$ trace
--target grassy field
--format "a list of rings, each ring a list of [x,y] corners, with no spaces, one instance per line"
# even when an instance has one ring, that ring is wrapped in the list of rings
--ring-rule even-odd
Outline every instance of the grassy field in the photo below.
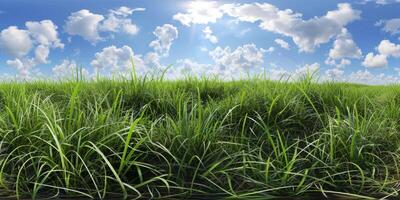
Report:
[[[214,79],[205,80],[189,79],[172,81],[162,80],[125,80],[69,81],[65,82],[39,81],[27,83],[0,83],[0,197],[27,198],[62,197],[77,198],[191,198],[230,197],[234,198],[317,197],[346,196],[350,198],[370,198],[399,197],[400,183],[400,86],[369,86],[340,83],[316,83],[309,79],[296,82],[276,82],[256,79],[225,82]]]

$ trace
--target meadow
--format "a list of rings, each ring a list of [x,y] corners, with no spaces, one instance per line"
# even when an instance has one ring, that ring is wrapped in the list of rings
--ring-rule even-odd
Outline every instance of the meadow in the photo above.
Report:
[[[55,198],[99,199],[116,198],[166,198],[170,199],[199,198],[269,199],[280,197],[286,198],[339,197],[366,199],[399,197],[400,184],[400,85],[372,86],[345,83],[317,82],[310,78],[294,81],[271,81],[259,78],[230,81],[224,81],[214,78],[172,80],[135,78],[131,79],[105,80],[6,82],[0,84],[0,197],[28,199]]]

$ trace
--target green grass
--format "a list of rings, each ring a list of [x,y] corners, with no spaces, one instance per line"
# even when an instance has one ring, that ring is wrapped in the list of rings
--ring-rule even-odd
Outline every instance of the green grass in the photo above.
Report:
[[[83,198],[198,198],[202,197],[239,198],[313,197],[344,196],[351,198],[370,198],[399,197],[400,184],[400,86],[370,86],[340,83],[316,83],[309,79],[293,82],[276,82],[255,78],[248,80],[227,81],[188,78],[184,80],[139,79],[132,73],[133,80],[61,81],[40,81],[25,83],[0,83],[0,196],[37,199],[54,197]]]

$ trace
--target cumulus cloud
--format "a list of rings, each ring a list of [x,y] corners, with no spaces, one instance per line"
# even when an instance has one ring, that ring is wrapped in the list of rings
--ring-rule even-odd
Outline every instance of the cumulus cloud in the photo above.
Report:
[[[388,65],[388,60],[386,60],[390,57],[400,57],[400,45],[395,44],[391,42],[388,40],[382,40],[376,49],[377,49],[378,53],[379,54],[374,55],[372,52],[367,54],[363,63],[362,63],[365,67],[369,67],[374,68],[384,67]]]
[[[377,48],[379,53],[386,56],[400,57],[400,45],[395,44],[391,42],[388,40],[382,40],[378,46]]]
[[[135,12],[138,11],[145,11],[145,9],[143,8],[131,8],[123,6],[119,8],[114,10],[110,10],[108,15],[106,19],[101,23],[100,28],[101,31],[119,32],[123,32],[127,34],[134,35],[136,35],[139,31],[139,29],[136,24],[133,23],[131,19],[127,18],[130,16]]]
[[[199,78],[203,76],[209,76],[216,75],[215,71],[214,73],[215,68],[210,64],[202,64],[192,60],[193,59],[184,58],[186,59],[179,59],[174,67],[167,71],[167,75],[166,73],[167,78],[172,79],[185,78],[186,76],[193,77],[197,77]]]
[[[145,55],[143,63],[147,66],[146,67],[159,69],[163,67],[162,66],[160,62],[160,55],[154,52],[149,52]]]
[[[285,41],[282,39],[275,39],[275,43],[277,44],[282,48],[286,49],[286,50],[290,49],[290,45]]]
[[[311,74],[318,73],[318,72],[320,68],[320,64],[318,63],[315,63],[311,64],[307,64],[299,68],[294,71],[294,77],[300,77],[304,76],[308,74]]]
[[[89,73],[87,69],[83,68],[79,69],[75,61],[74,60],[70,60],[64,59],[61,64],[57,65],[55,65],[52,69],[53,73],[56,77],[63,78],[71,78],[76,76],[77,72],[77,70],[81,70],[80,71],[79,73],[84,77],[88,77],[89,75]]]
[[[388,62],[387,60],[387,56],[386,55],[378,54],[374,55],[374,53],[368,53],[365,58],[365,59],[362,64],[366,67],[374,68],[378,68],[387,66]]]
[[[95,54],[95,58],[91,62],[91,66],[95,68],[96,73],[103,72],[106,74],[111,74],[128,75],[133,70],[132,61],[136,71],[139,75],[143,75],[152,72],[161,68],[162,66],[159,60],[160,58],[158,54],[153,52],[149,52],[144,56],[134,53],[131,47],[125,45],[121,47],[117,47],[113,45],[105,48]]]
[[[337,80],[343,80],[344,72],[345,71],[340,68],[335,67],[330,69],[329,69],[325,71],[325,75],[330,79]]]
[[[44,47],[64,48],[64,45],[58,37],[58,33],[57,31],[58,27],[56,25],[55,26],[51,20],[43,20],[39,22],[31,21],[29,21],[25,23],[26,26],[33,39],[41,45],[46,46]]]
[[[322,77],[323,80],[328,80],[343,81],[355,83],[370,84],[383,84],[398,83],[400,80],[399,76],[393,75],[387,75],[383,73],[378,74],[374,74],[372,73],[368,70],[367,69],[363,70],[358,70],[349,74],[346,75],[343,70],[335,68],[324,71],[326,72],[325,73],[326,77]]]
[[[30,75],[30,71],[35,65],[48,63],[48,57],[50,53],[50,48],[64,48],[64,45],[58,37],[57,26],[55,26],[51,20],[43,20],[38,22],[34,21],[29,21],[25,23],[26,29],[20,29],[14,26],[11,26],[1,31],[0,36],[0,49],[14,59],[12,59],[7,61],[7,65],[15,68],[18,72],[20,77],[25,78]],[[34,57],[30,57],[30,53],[33,48],[35,48]]]
[[[309,74],[313,75],[315,74],[319,74],[320,66],[320,64],[318,63],[306,64],[295,69],[289,71],[283,68],[279,67],[275,64],[271,62],[271,66],[268,70],[266,75],[271,79],[274,80],[287,80],[291,81],[300,79],[304,77],[305,75]]]
[[[362,54],[361,50],[356,44],[353,40],[351,34],[348,33],[347,29],[343,29],[341,34],[337,36],[337,37],[333,44],[333,48],[329,50],[329,58],[336,60],[336,59],[351,58],[361,58]]]
[[[346,66],[351,64],[351,61],[348,59],[358,59],[362,57],[362,53],[361,49],[357,46],[355,42],[354,42],[350,33],[348,33],[347,29],[343,28],[342,33],[338,35],[333,43],[333,47],[330,49],[328,58],[325,60],[325,64],[334,66],[336,68],[326,70],[326,75],[333,78],[338,79],[338,75],[339,76],[343,75],[343,70],[341,69]]]
[[[33,60],[31,59],[22,59],[16,58],[13,60],[8,60],[6,61],[7,65],[8,65],[14,68],[18,71],[18,77],[25,79],[29,78],[29,76],[31,73],[30,71],[33,66],[34,68],[34,64],[35,65]]]
[[[394,19],[386,20],[382,20],[376,23],[377,26],[382,26],[382,30],[385,32],[393,34],[393,35],[396,34],[400,33],[400,18],[392,18]]]
[[[146,9],[140,8],[131,8],[123,6],[117,9],[110,10],[106,16],[99,14],[92,13],[91,11],[84,9],[72,13],[67,19],[65,26],[65,31],[71,35],[78,35],[82,37],[90,42],[94,44],[102,39],[100,32],[113,32],[115,33],[120,32],[132,35],[136,35],[140,29],[128,17],[132,15],[136,11],[143,11]]]
[[[244,44],[246,45],[240,46],[233,50],[229,47],[222,48],[218,47],[213,50],[209,52],[210,57],[212,58],[216,65],[220,67],[222,71],[225,70],[230,73],[233,73],[237,70],[247,70],[256,67],[260,67],[264,62],[264,54],[266,50],[259,48],[254,44]]]
[[[204,28],[202,32],[203,32],[205,38],[209,40],[210,42],[216,44],[214,43],[218,43],[218,39],[214,34],[213,36],[213,32],[209,26],[208,26]]]
[[[50,51],[49,48],[43,45],[40,45],[36,47],[35,52],[35,59],[38,64],[44,64],[48,63],[47,59],[49,55]]]
[[[325,15],[308,19],[303,19],[302,13],[297,13],[289,9],[282,10],[271,4],[267,3],[248,3],[242,4],[236,3],[219,5],[216,1],[191,1],[186,12],[176,14],[173,18],[184,25],[189,26],[192,24],[203,24],[214,23],[225,15],[232,17],[237,21],[241,21],[253,23],[259,22],[259,27],[264,30],[280,34],[292,38],[293,42],[298,46],[301,52],[313,52],[315,48],[330,41],[330,39],[340,34],[345,27],[350,23],[361,18],[361,11],[356,10],[348,3],[339,3],[337,10],[328,11]]]
[[[190,26],[193,24],[202,24],[215,23],[218,19],[222,18],[223,14],[220,8],[218,3],[215,1],[192,1],[187,3],[187,11],[184,13],[178,13],[173,16],[173,19],[178,21],[184,25],[186,26]]]
[[[18,29],[16,26],[11,26],[1,31],[0,36],[0,48],[4,51],[9,55],[13,57],[17,57],[18,58],[24,56],[29,53],[33,46],[33,42],[27,30]]]
[[[69,16],[65,25],[65,30],[68,34],[73,35],[78,35],[91,42],[94,43],[101,39],[101,38],[98,31],[99,31],[99,27],[100,23],[104,18],[104,16],[97,14],[92,13],[88,10],[84,9],[81,10],[76,12],[71,13],[71,15]]]
[[[208,64],[199,63],[188,58],[183,59],[179,59],[175,65],[167,71],[167,78],[182,78],[189,75],[198,77],[205,76],[217,76],[220,78],[228,80],[229,79],[236,79],[249,74],[247,73],[256,74],[262,72],[263,68],[260,67],[264,62],[264,54],[266,50],[259,48],[254,44],[245,44],[234,49],[227,47],[223,48],[218,46],[213,50],[209,51],[209,55],[214,63]]]
[[[338,8],[332,11],[328,11],[325,16],[316,17],[306,20],[302,19],[302,14],[293,12],[291,9],[281,10],[273,5],[266,3],[254,3],[250,4],[224,4],[221,9],[230,16],[242,21],[255,23],[256,22],[260,22],[260,28],[269,31],[281,34],[292,38],[295,44],[299,47],[300,51],[309,52],[313,52],[316,47],[328,42],[331,38],[340,34],[345,26],[355,20],[360,19],[361,12],[352,8],[350,4],[346,3],[338,4]]]
[[[47,59],[49,55],[50,51],[50,48],[64,48],[64,45],[59,38],[57,30],[59,28],[50,20],[44,20],[39,22],[31,21],[26,22],[25,24],[27,28],[29,33],[33,39],[35,43],[40,44],[36,47],[35,51],[35,55],[36,61],[39,64],[44,64],[48,63]]]
[[[275,67],[269,70],[269,74],[268,75],[270,79],[275,80],[286,80],[290,78],[291,76],[290,72],[289,72],[286,70],[282,68],[279,68]]]
[[[106,47],[102,49],[102,51],[95,54],[95,59],[91,61],[91,65],[98,71],[103,69],[107,69],[113,72],[124,71],[124,69],[130,69],[131,65],[131,60],[130,60],[134,55],[133,51],[132,50],[129,46],[124,46],[120,48],[115,47],[117,46],[111,45],[113,46]]]
[[[325,59],[325,64],[335,66],[337,68],[344,68],[346,66],[351,64],[351,61],[348,59],[340,59],[340,61],[339,62],[335,62],[337,61],[329,58],[326,61]]]
[[[176,27],[170,24],[165,24],[162,26],[157,26],[153,33],[156,37],[157,39],[152,41],[149,45],[151,47],[159,54],[164,56],[168,56],[170,48],[174,40],[178,38],[178,31]]]
[[[367,70],[359,70],[355,72],[352,72],[349,76],[348,74],[347,80],[354,82],[362,83],[367,84],[380,84],[397,83],[399,82],[399,78],[396,76],[391,75],[387,75],[382,73],[376,75]]]

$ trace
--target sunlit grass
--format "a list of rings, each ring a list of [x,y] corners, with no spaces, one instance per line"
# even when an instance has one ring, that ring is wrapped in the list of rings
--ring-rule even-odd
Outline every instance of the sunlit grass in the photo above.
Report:
[[[93,81],[85,80],[78,75],[70,81],[41,81],[22,83],[1,83],[0,89],[0,195],[22,198],[66,197],[89,198],[149,198],[153,197],[176,198],[216,197],[255,198],[326,196],[336,195],[357,198],[398,196],[399,185],[400,137],[400,86],[369,86],[340,83],[315,83],[310,77],[294,82],[275,82],[257,78],[233,81],[221,81],[215,78],[172,80],[138,78],[135,73],[128,79],[105,80],[100,78]]]

